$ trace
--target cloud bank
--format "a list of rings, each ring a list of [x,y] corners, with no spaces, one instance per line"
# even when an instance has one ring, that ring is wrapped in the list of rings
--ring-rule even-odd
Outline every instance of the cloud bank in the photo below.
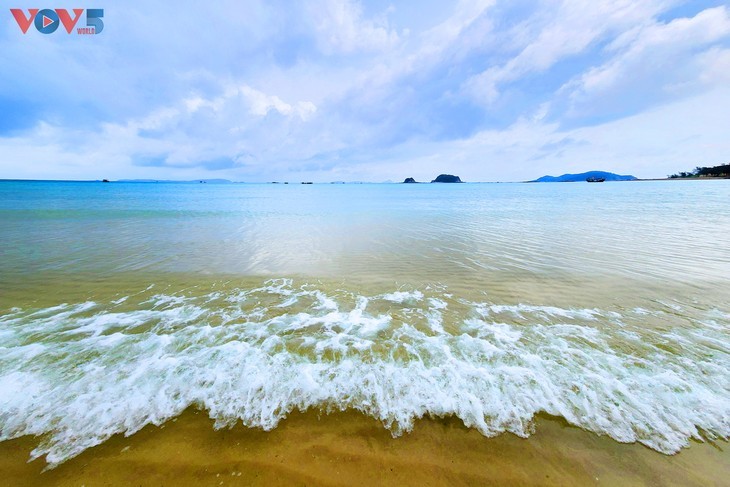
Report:
[[[469,181],[528,180],[542,175],[600,169],[655,178],[696,166],[728,163],[730,148],[725,128],[730,126],[730,8],[721,2],[639,1],[536,1],[466,0],[455,3],[427,1],[405,6],[381,1],[319,0],[295,6],[289,2],[221,1],[212,7],[193,2],[130,1],[120,5],[92,1],[88,8],[104,8],[104,32],[96,36],[21,32],[7,8],[0,15],[0,178],[76,179],[125,178],[193,179],[206,177],[248,181],[293,180],[400,180],[408,176],[427,181],[440,172],[452,172]],[[13,7],[30,9],[35,3],[24,1]],[[73,8],[61,0],[57,8]]]

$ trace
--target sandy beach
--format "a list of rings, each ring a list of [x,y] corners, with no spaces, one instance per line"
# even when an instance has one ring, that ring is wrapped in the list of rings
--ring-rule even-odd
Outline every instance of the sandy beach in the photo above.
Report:
[[[294,413],[271,432],[237,426],[232,429],[215,430],[204,412],[189,410],[179,418],[160,427],[150,426],[129,438],[119,435],[48,472],[42,459],[26,464],[30,450],[38,443],[34,438],[28,437],[0,443],[0,486],[188,485],[528,485],[721,486],[730,475],[730,455],[727,442],[693,445],[674,456],[663,455],[637,444],[623,444],[583,431],[555,418],[543,417],[536,420],[536,433],[527,440],[508,434],[488,439],[454,419],[421,419],[410,433],[396,439],[375,420],[354,412],[339,412],[328,415],[315,412]]]

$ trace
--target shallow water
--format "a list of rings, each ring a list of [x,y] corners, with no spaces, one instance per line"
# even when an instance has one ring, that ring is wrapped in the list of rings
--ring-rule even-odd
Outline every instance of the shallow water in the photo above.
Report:
[[[0,182],[0,235],[3,241],[0,286],[0,440],[30,435],[42,436],[32,455],[56,465],[119,433],[131,434],[148,424],[162,424],[192,406],[206,411],[220,427],[237,423],[271,430],[294,409],[358,410],[379,420],[396,435],[411,430],[417,417],[454,415],[486,436],[533,433],[533,416],[542,412],[565,418],[571,424],[622,442],[639,442],[662,453],[675,453],[693,439],[727,439],[730,434],[730,239],[730,181],[674,181],[592,184],[328,185],[228,185]]]

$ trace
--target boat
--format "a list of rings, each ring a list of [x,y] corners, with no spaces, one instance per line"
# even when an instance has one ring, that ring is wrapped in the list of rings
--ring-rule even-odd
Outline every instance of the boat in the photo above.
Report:
[[[585,180],[590,183],[600,182],[604,182],[605,180],[605,178],[597,177],[589,177]]]

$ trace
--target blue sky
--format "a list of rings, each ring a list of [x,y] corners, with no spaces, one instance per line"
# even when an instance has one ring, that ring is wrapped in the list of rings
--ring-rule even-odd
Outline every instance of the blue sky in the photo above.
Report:
[[[441,172],[457,174],[467,181],[510,181],[598,169],[645,177],[663,177],[676,171],[730,162],[730,6],[720,1],[618,0],[408,2],[336,0],[272,1],[165,2],[157,1],[71,2],[56,0],[52,5],[22,0],[0,11],[0,178],[77,179],[157,178],[162,179],[226,178],[239,181],[304,180],[429,180]],[[104,32],[94,36],[68,34],[62,30],[45,35],[32,28],[23,35],[8,8],[104,8]]]

